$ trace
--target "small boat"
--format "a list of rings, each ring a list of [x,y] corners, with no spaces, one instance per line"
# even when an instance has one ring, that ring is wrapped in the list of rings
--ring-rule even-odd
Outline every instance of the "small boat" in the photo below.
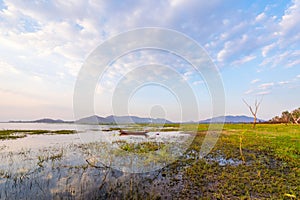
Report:
[[[148,131],[129,131],[119,130],[120,134],[120,136],[130,135],[137,136],[143,136],[148,137],[147,132]]]

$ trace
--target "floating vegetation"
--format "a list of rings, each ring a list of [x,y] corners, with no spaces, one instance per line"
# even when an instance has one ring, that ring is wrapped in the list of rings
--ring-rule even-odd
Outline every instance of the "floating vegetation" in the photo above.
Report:
[[[135,153],[147,153],[159,150],[160,149],[165,147],[165,144],[161,142],[147,142],[133,143],[129,143],[123,140],[120,140],[112,142],[116,144],[119,146],[120,150],[121,149],[128,152]]]
[[[78,133],[74,130],[57,130],[53,131],[49,130],[0,130],[0,140],[13,139],[23,138],[27,136],[28,135],[33,135],[50,134],[71,134]]]

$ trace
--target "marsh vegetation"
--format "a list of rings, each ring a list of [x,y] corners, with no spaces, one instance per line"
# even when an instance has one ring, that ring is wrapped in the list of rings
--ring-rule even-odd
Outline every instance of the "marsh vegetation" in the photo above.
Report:
[[[73,134],[77,132],[74,130],[53,130],[55,131],[47,130],[0,130],[0,140],[12,139],[23,138],[27,136],[28,135],[37,135],[46,134],[50,135],[59,134]]]
[[[102,161],[100,157],[95,153],[111,146],[115,147],[115,154],[125,155],[130,154],[134,160],[135,156],[144,156],[148,158],[147,162],[151,162],[152,157],[146,156],[150,153],[154,154],[168,148],[172,142],[165,134],[169,134],[171,138],[180,132],[162,132],[157,136],[155,131],[149,138],[136,136],[120,137],[116,134],[117,130],[102,131],[101,134],[110,134],[114,139],[109,143],[102,140],[90,142],[65,143],[61,145],[55,144],[36,149],[32,148],[26,148],[15,150],[11,150],[6,141],[25,140],[21,137],[14,140],[5,140],[10,138],[3,138],[0,142],[1,163],[0,168],[0,199],[36,198],[41,199],[114,199],[118,198],[127,199],[188,199],[192,198],[209,199],[299,199],[300,195],[300,126],[296,125],[266,124],[257,124],[254,130],[250,124],[226,124],[218,141],[210,153],[204,157],[200,156],[199,152],[209,125],[200,125],[196,127],[198,131],[189,147],[173,162],[160,169],[143,173],[132,173],[118,170]],[[0,132],[5,136],[12,136],[16,133],[29,134],[57,134],[65,132],[21,131],[5,131]],[[195,129],[195,125],[184,125],[180,131],[185,131]],[[159,153],[159,159],[168,159],[169,154]],[[167,128],[178,129],[178,125],[166,125]],[[53,135],[48,137],[59,137],[61,135]],[[153,131],[157,126],[148,129]],[[152,160],[152,162],[160,162],[160,160]],[[72,130],[66,133],[74,133]],[[102,129],[109,129],[109,126]],[[65,137],[75,135],[71,134]]]

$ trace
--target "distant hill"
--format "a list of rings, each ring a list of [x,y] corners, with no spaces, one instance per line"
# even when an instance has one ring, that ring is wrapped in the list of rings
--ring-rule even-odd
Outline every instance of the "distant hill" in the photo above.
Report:
[[[56,119],[44,118],[45,119],[41,119],[33,121],[35,123],[63,123],[66,122],[60,119]]]
[[[252,117],[242,115],[240,116],[233,116],[229,115],[227,116],[221,116],[208,119],[200,121],[199,123],[222,123],[220,122],[229,123],[252,123],[254,120],[254,118]],[[259,122],[264,122],[264,120],[258,119],[256,120]]]
[[[113,123],[111,122],[105,118],[97,116],[98,115],[94,115],[92,116],[80,119],[75,121],[75,123],[82,124],[100,124],[100,123],[104,124],[109,123]]]
[[[68,123],[89,124],[113,124],[117,123],[122,124],[130,124],[134,123],[141,124],[147,124],[152,123],[156,124],[173,123],[181,123],[179,122],[173,122],[165,119],[159,118],[146,118],[134,116],[117,116],[111,115],[106,117],[102,117],[95,115],[87,117],[74,121],[66,121],[59,119],[55,119],[45,118],[32,121],[8,121],[11,123]],[[220,123],[224,121],[226,123],[252,123],[254,119],[253,117],[245,116],[233,116],[229,115],[227,116],[221,116],[208,119],[199,121],[199,123]],[[182,122],[186,124],[189,123],[198,123],[193,121],[188,121],[190,122]],[[256,121],[260,122],[264,122],[264,120],[259,119]]]
[[[73,121],[64,121],[60,119],[54,119],[46,118],[42,118],[44,119],[40,119],[31,121],[8,121],[11,123],[73,123]]]
[[[118,123],[122,124],[139,123],[174,123],[170,121],[165,119],[158,118],[152,119],[154,118],[145,118],[134,116],[113,116],[113,115],[105,117],[102,117],[95,115],[88,117],[77,120],[75,123],[84,124],[107,124]]]

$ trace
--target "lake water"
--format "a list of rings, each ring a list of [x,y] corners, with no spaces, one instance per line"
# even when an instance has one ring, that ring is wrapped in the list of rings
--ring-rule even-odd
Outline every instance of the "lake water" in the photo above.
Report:
[[[87,127],[94,127],[91,125],[87,125],[89,126],[84,125],[80,125],[63,123],[57,123],[59,124],[51,123],[0,123],[0,129],[5,130],[5,129],[20,130],[76,130],[77,126],[89,128]]]
[[[75,134],[59,135],[49,135],[45,134],[41,135],[26,135],[28,137],[11,140],[0,140],[0,148],[2,151],[9,151],[18,152],[18,151],[31,149],[32,150],[37,150],[43,148],[56,146],[65,146],[71,144],[84,144],[94,142],[103,142],[111,144],[115,141],[122,140],[133,143],[149,141],[162,142],[174,142],[178,141],[182,143],[186,139],[190,136],[177,131],[159,132],[149,132],[146,134],[150,137],[138,136],[119,136],[119,131],[106,131],[112,127],[126,128],[125,126],[105,125],[93,125],[71,124],[30,123],[0,123],[0,130],[58,130],[75,130],[78,132]]]
[[[0,129],[5,130],[52,130],[50,131],[59,130],[78,130],[78,134],[56,135],[49,135],[45,134],[41,135],[27,135],[27,137],[13,140],[4,140],[0,141],[0,147],[5,145],[4,151],[20,151],[26,149],[32,149],[34,150],[46,147],[57,146],[62,146],[70,144],[76,144],[80,143],[93,142],[99,134],[100,132],[97,133],[95,130],[99,130],[104,129],[109,127],[105,126],[87,125],[65,124],[60,124],[38,123],[0,123]],[[84,137],[82,136],[83,132],[85,135]]]
[[[190,143],[193,138],[193,134],[176,131],[160,131],[158,130],[147,133],[148,137],[140,136],[119,136],[119,131],[106,131],[117,126],[97,125],[56,124],[36,123],[0,123],[0,129],[5,130],[11,129],[20,130],[76,130],[78,133],[65,135],[51,135],[47,134],[39,135],[29,135],[23,138],[7,140],[0,140],[0,199],[105,199],[109,198],[114,199],[124,198],[124,194],[132,194],[133,188],[138,188],[138,191],[143,193],[146,191],[151,194],[159,193],[167,197],[182,187],[185,184],[181,183],[170,190],[166,188],[181,180],[182,172],[177,171],[175,176],[166,177],[164,170],[168,172],[168,167],[173,170],[181,170],[180,165],[174,169],[169,164],[184,156],[189,159],[191,157],[184,154]],[[129,148],[135,147],[146,142],[163,143],[165,146],[157,150],[154,150],[149,153],[131,153],[119,147],[127,141]],[[195,151],[192,155],[198,157]],[[128,128],[123,125],[122,129]]]
[[[182,155],[192,141],[193,135],[177,131],[159,131],[162,129],[153,130],[147,133],[148,137],[142,136],[134,136],[130,135],[120,136],[118,130],[113,130],[116,128],[121,128],[126,130],[130,126],[102,125],[61,124],[33,123],[0,123],[0,129],[7,130],[72,130],[76,130],[76,134],[54,134],[28,135],[24,138],[0,140],[0,151],[2,154],[2,164],[4,159],[11,159],[15,160],[14,164],[17,168],[27,162],[20,163],[20,155],[28,152],[29,160],[35,160],[40,157],[48,157],[52,157],[62,151],[69,162],[76,163],[79,157],[86,158],[93,157],[94,162],[103,165],[108,165],[118,170],[130,172],[142,172],[149,171],[160,168],[175,160]],[[134,153],[133,149],[142,149],[151,144],[165,146],[156,150],[151,150],[150,154],[146,153]],[[2,167],[6,168],[10,166],[8,161]],[[149,127],[141,127],[145,129],[149,129]],[[78,156],[73,157],[74,153]]]

